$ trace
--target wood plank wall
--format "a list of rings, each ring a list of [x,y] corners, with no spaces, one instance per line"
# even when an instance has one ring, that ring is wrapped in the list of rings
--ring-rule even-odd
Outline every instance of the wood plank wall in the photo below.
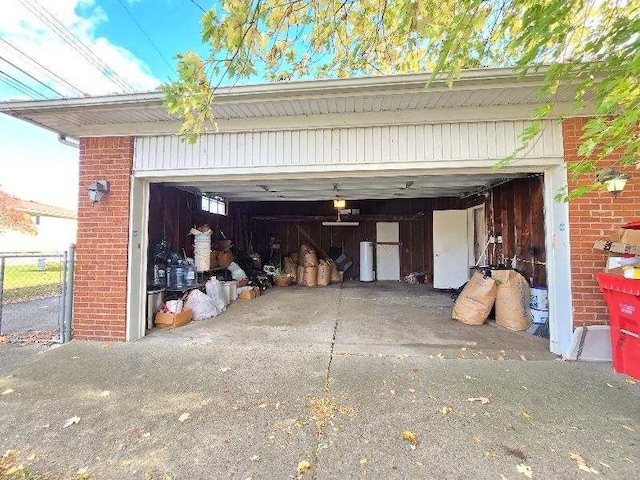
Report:
[[[546,257],[543,195],[544,191],[543,176],[536,176],[518,179],[493,188],[485,204],[485,211],[488,234],[496,236],[501,235],[504,243],[490,245],[488,251],[489,262],[493,264],[504,262],[507,266],[511,266],[511,259],[516,256],[516,268],[522,272],[534,285],[546,285]]]
[[[190,256],[193,239],[188,233],[191,228],[206,223],[222,232],[240,247],[247,250],[251,247],[266,261],[269,257],[269,245],[272,237],[280,241],[283,255],[298,249],[301,243],[306,242],[304,231],[327,253],[335,246],[353,260],[353,265],[346,273],[346,278],[357,279],[359,275],[359,243],[366,240],[375,241],[377,221],[398,221],[400,230],[401,254],[401,276],[414,272],[425,271],[432,280],[433,274],[432,226],[434,210],[465,209],[484,203],[488,235],[503,235],[503,244],[490,245],[487,252],[489,263],[495,264],[503,260],[509,264],[515,254],[517,261],[516,267],[537,285],[546,285],[546,258],[544,225],[543,176],[517,179],[494,188],[487,198],[479,196],[462,199],[450,197],[436,198],[348,201],[347,208],[360,208],[359,218],[344,217],[344,220],[359,220],[359,227],[323,227],[322,221],[335,220],[336,215],[331,202],[236,202],[229,204],[229,216],[214,215],[200,210],[198,197],[188,192],[160,184],[151,184],[150,189],[149,230],[150,246],[159,241],[165,232],[174,250],[181,251],[184,247]]]
[[[149,244],[150,248],[161,239],[164,233],[167,237],[173,251],[181,252],[184,248],[188,255],[192,255],[193,237],[188,232],[195,226],[199,226],[206,223],[215,229],[221,230],[228,236],[233,235],[233,223],[230,216],[215,215],[201,210],[199,197],[186,191],[160,184],[150,184],[149,220]]]
[[[336,214],[331,202],[248,202],[234,205],[245,211],[251,234],[251,245],[264,259],[268,259],[270,239],[275,238],[280,242],[283,255],[298,250],[301,243],[307,242],[305,232],[326,252],[330,252],[331,247],[337,247],[353,261],[353,265],[345,274],[346,278],[355,279],[359,277],[360,260],[359,253],[361,241],[376,241],[376,221],[398,222],[401,246],[401,276],[414,272],[426,271],[431,279],[433,275],[432,226],[433,210],[440,210],[464,208],[463,201],[457,198],[430,198],[426,199],[404,199],[382,200],[348,201],[347,208],[360,208],[360,217],[345,217],[344,220],[357,220],[361,224],[356,227],[332,227],[322,226],[322,221],[336,220]]]

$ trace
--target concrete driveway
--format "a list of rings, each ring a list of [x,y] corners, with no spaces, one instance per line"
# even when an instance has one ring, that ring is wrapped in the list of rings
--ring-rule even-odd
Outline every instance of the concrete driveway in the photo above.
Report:
[[[125,344],[74,342],[57,348],[7,345],[0,348],[0,449],[10,452],[3,465],[19,465],[38,478],[68,478],[115,479],[310,478],[450,479],[508,478],[637,478],[640,455],[640,388],[638,383],[613,373],[609,364],[563,363],[547,352],[545,341],[492,326],[467,327],[449,319],[451,299],[411,286],[347,284],[319,289],[274,289],[258,299],[235,303],[222,316],[169,331],[156,331],[141,341]],[[65,428],[64,423],[75,416],[79,421]]]

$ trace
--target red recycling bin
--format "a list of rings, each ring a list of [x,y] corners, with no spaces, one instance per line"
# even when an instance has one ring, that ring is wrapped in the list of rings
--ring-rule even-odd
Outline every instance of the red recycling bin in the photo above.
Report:
[[[610,327],[612,347],[612,355],[613,367],[616,372],[625,374],[640,380],[640,280],[603,273],[597,273],[596,277],[609,309]]]

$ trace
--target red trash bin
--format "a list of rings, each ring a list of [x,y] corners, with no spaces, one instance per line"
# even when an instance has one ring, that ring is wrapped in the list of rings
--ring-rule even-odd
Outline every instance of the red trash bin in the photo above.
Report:
[[[597,273],[596,278],[609,309],[610,328],[612,347],[612,359],[613,367],[616,372],[625,374],[640,380],[640,280],[632,279],[604,273]]]

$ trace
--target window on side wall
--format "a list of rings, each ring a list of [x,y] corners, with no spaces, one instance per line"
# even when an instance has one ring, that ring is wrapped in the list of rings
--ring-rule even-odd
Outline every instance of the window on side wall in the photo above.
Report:
[[[35,226],[40,225],[40,216],[34,216],[34,224],[37,225]]]
[[[204,195],[201,199],[201,209],[210,213],[220,215],[226,215],[226,203],[222,197],[217,196],[209,197]]]

